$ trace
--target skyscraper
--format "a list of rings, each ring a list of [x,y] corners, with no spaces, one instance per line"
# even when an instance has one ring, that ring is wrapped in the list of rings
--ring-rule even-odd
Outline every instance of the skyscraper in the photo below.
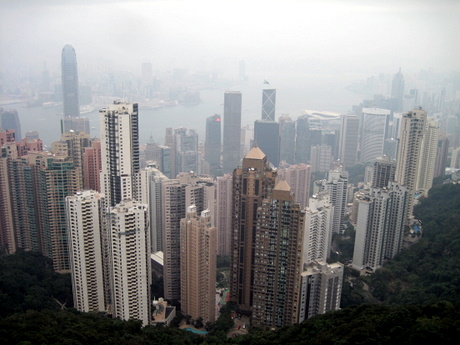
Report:
[[[331,170],[332,158],[332,150],[331,146],[327,145],[315,145],[311,147],[310,163],[312,168],[312,172],[325,172]]]
[[[198,135],[195,130],[191,129],[187,132],[187,128],[179,128],[174,130],[174,138],[175,160],[175,165],[176,169],[173,176],[175,176],[181,172],[188,172],[192,171],[196,174],[201,174],[201,169],[200,165],[201,155],[198,149]]]
[[[142,321],[143,325],[149,325],[151,317],[151,300],[150,296],[151,274],[151,267],[148,212],[148,206],[131,200],[124,200],[115,206],[108,209],[107,221],[108,233],[108,254],[111,292],[112,300],[112,315],[123,320],[136,319]]]
[[[221,116],[216,114],[206,119],[206,127],[205,150],[205,161],[209,164],[210,168],[210,175],[217,176],[221,174],[221,147],[222,143],[221,138]]]
[[[108,205],[114,206],[123,200],[131,199],[135,198],[137,193],[135,183],[140,169],[139,152],[138,119],[138,105],[135,103],[126,103],[116,102],[100,111],[101,147],[102,149],[102,175],[101,181],[103,192],[107,200]]]
[[[253,278],[252,288],[253,292],[252,317],[254,325],[268,328],[279,327],[296,323],[298,316],[300,274],[303,266],[302,257],[304,219],[305,215],[298,203],[294,203],[287,181],[283,180],[276,184],[269,196],[263,200],[257,211],[257,223],[254,247]]]
[[[291,165],[287,167],[283,167],[278,170],[278,175],[280,179],[285,179],[289,184],[294,195],[295,202],[300,203],[302,208],[304,208],[308,205],[310,194],[311,168],[311,166],[306,164],[300,163],[302,164]]]
[[[310,198],[309,205],[305,210],[305,228],[303,244],[303,263],[308,263],[316,260],[325,262],[329,258],[332,239],[334,207],[330,201],[330,197],[328,191],[324,191]]]
[[[435,168],[434,177],[437,177],[445,174],[445,169],[447,165],[447,158],[449,147],[449,141],[447,137],[441,137],[438,141],[438,147],[436,157],[436,161]]]
[[[217,255],[223,255],[230,256],[231,252],[232,220],[232,174],[226,174],[225,175],[217,177],[217,186],[216,191],[217,195],[216,202],[216,216],[217,238]]]
[[[62,89],[64,113],[64,118],[69,117],[80,117],[80,110],[78,88],[78,75],[77,62],[75,50],[71,45],[68,44],[63,47],[61,58],[61,67]]]
[[[310,135],[309,120],[307,115],[299,116],[296,122],[296,136],[295,159],[295,163],[309,163],[310,155],[311,139]]]
[[[328,191],[332,205],[334,206],[333,227],[333,233],[339,233],[343,231],[342,226],[344,222],[344,218],[345,210],[347,203],[348,181],[348,173],[344,171],[332,170],[327,173],[327,178],[320,181],[320,191]]]
[[[16,110],[10,109],[12,110],[4,110],[1,114],[1,118],[0,129],[7,130],[14,130],[14,132],[15,140],[19,142],[22,140],[22,135],[20,122],[19,118],[18,113]]]
[[[427,112],[421,109],[417,109],[404,114],[401,120],[397,159],[396,165],[395,180],[399,185],[407,186],[409,197],[407,215],[408,219],[412,216],[414,197],[414,193],[416,192],[418,168],[420,163],[420,153],[427,120]]]
[[[389,157],[388,156],[378,157],[373,166],[372,181],[371,186],[375,188],[380,188],[387,187],[389,182],[394,180],[396,166],[396,162]]]
[[[273,121],[275,121],[276,95],[276,89],[263,89],[262,98],[262,120]]]
[[[241,92],[237,91],[226,91],[224,94],[224,116],[223,139],[223,149],[222,153],[223,163],[223,173],[232,173],[234,169],[240,165],[241,153],[240,154],[241,148],[240,149],[241,141],[241,122],[242,100]]]
[[[254,278],[253,274],[255,235],[257,221],[256,216],[257,209],[261,206],[263,199],[269,196],[275,184],[277,173],[270,166],[266,156],[256,145],[244,158],[242,166],[234,170],[233,175],[233,195],[232,206],[233,204],[232,249],[231,258],[232,264],[230,278],[230,285],[231,297],[239,305],[241,309],[249,311],[253,303],[253,284]]]
[[[256,120],[254,124],[254,142],[267,156],[268,161],[276,167],[278,167],[280,159],[279,157],[280,153],[280,149],[279,144],[280,144],[279,133],[279,123],[270,120]]]
[[[396,112],[404,111],[404,93],[405,83],[403,75],[401,72],[401,69],[399,69],[398,73],[396,73],[394,77],[392,82],[391,93],[392,100],[394,104],[393,103],[393,108],[392,110]]]
[[[408,188],[399,185],[391,181],[387,188],[371,188],[367,196],[358,200],[359,203],[353,259],[353,268],[360,270],[366,267],[374,270],[382,266],[385,259],[391,259],[401,250],[408,198]]]
[[[295,122],[287,115],[283,115],[279,118],[280,132],[280,161],[284,161],[289,164],[295,164],[295,134],[296,136],[295,127]]]
[[[363,108],[363,121],[361,126],[360,159],[361,162],[374,162],[376,158],[383,155],[385,136],[386,127],[389,115],[391,110],[375,108]]]
[[[425,129],[422,142],[420,154],[420,158],[417,171],[417,181],[416,188],[417,192],[421,192],[426,198],[428,195],[428,191],[432,188],[435,170],[436,158],[438,147],[438,142],[439,128],[437,122],[432,119],[428,119]]]
[[[108,272],[104,266],[106,263],[103,259],[105,246],[103,233],[105,230],[105,211],[103,195],[91,190],[86,190],[71,196],[67,196],[66,201],[67,216],[70,248],[70,256],[72,268],[71,272],[74,307],[78,310],[83,312],[98,311],[106,311],[108,306],[107,302],[110,295],[108,292],[108,281],[105,279]]]
[[[339,158],[341,163],[346,167],[351,167],[355,165],[357,158],[358,143],[359,125],[359,118],[354,115],[341,115],[341,126],[339,144]]]
[[[210,212],[207,210],[202,211],[200,216],[197,215],[196,208],[193,204],[187,210],[186,217],[181,220],[180,227],[180,255],[181,259],[180,263],[181,285],[181,310],[184,314],[189,315],[194,319],[202,318],[204,322],[211,322],[215,321],[216,311],[215,295],[216,287],[216,228],[211,225]]]

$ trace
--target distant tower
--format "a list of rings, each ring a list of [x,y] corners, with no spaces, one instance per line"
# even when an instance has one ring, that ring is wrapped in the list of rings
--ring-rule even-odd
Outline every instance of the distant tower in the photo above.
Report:
[[[216,114],[206,119],[206,127],[205,150],[205,161],[210,165],[210,171],[211,175],[216,176],[221,175],[221,147],[222,143],[221,136],[221,116]]]
[[[438,143],[438,147],[437,151],[435,168],[434,177],[437,177],[445,174],[445,169],[447,165],[447,158],[449,147],[449,141],[447,137],[442,137],[444,138],[439,138]]]
[[[230,277],[231,298],[244,310],[251,310],[253,299],[253,289],[252,289],[254,278],[253,273],[255,237],[255,233],[257,221],[256,214],[257,210],[262,204],[263,199],[268,197],[275,184],[277,172],[271,168],[266,155],[261,151],[259,147],[253,147],[243,160],[242,166],[234,170],[233,175],[233,184],[232,203],[233,207],[232,234],[232,252],[231,256],[232,266]]]
[[[299,116],[296,122],[296,136],[295,159],[295,163],[309,163],[310,157],[311,138],[309,124],[309,120],[307,115]]]
[[[275,117],[276,97],[276,89],[263,89],[262,98],[262,120],[273,121],[275,121]]]
[[[378,156],[379,157],[383,155],[384,147],[386,125],[390,114],[390,110],[375,108],[363,108],[363,117],[360,150],[360,162],[374,162]]]
[[[295,127],[295,122],[287,115],[283,115],[279,118],[280,132],[280,161],[284,161],[289,164],[295,164],[295,134],[296,136]]]
[[[20,142],[22,139],[22,135],[20,122],[18,114],[19,113],[15,110],[4,110],[1,114],[1,118],[0,129],[7,130],[14,130],[15,132],[15,141],[16,141]]]
[[[404,93],[405,83],[403,75],[400,68],[400,70],[395,75],[392,82],[391,95],[392,98],[394,102],[394,106],[392,110],[396,112],[400,112],[404,110],[403,108],[404,106],[403,102],[404,100]]]
[[[64,113],[64,118],[69,117],[79,117],[80,115],[79,97],[78,90],[78,76],[77,61],[75,51],[72,46],[67,44],[63,47],[61,58],[61,64],[62,70],[61,74],[62,82],[62,89]]]
[[[217,210],[216,215],[217,239],[217,255],[223,255],[230,256],[231,252],[231,242],[232,220],[232,174],[224,174],[226,175],[217,177],[217,189],[216,187],[217,195],[216,206]]]
[[[285,179],[289,184],[294,195],[295,202],[300,203],[302,208],[308,206],[310,194],[311,168],[311,166],[306,164],[301,163],[301,164],[292,165],[285,168],[285,167],[278,169],[278,175],[280,179]]]
[[[420,159],[417,174],[417,181],[416,190],[423,193],[427,198],[428,192],[432,188],[436,162],[436,157],[438,149],[438,142],[439,130],[438,123],[434,120],[430,118],[427,121],[423,138],[420,154]]]
[[[241,148],[240,149],[241,141],[241,122],[242,100],[241,92],[237,91],[228,91],[224,93],[224,116],[223,139],[223,150],[222,154],[223,162],[223,173],[232,173],[234,169],[240,165],[241,153],[240,154]]]
[[[312,172],[325,172],[331,170],[332,158],[332,150],[331,146],[327,145],[315,145],[311,147],[310,163],[311,161]]]
[[[197,214],[195,205],[188,207],[186,217],[181,220],[180,227],[180,268],[181,280],[181,310],[184,314],[189,315],[194,319],[202,318],[205,323],[215,321],[216,313],[215,293],[216,289],[216,228],[211,225],[209,210],[202,211],[200,217]]]
[[[174,130],[175,165],[176,169],[173,176],[175,177],[178,174],[182,172],[188,172],[192,171],[197,174],[201,174],[201,167],[200,162],[201,158],[201,154],[198,150],[198,134],[194,129],[190,129],[187,133],[187,129],[182,127]]]
[[[344,166],[348,168],[356,165],[357,157],[358,144],[359,124],[359,118],[354,115],[341,115],[341,127],[339,143],[339,157],[340,161]]]
[[[279,165],[280,150],[279,129],[279,123],[273,121],[263,120],[256,120],[254,123],[254,143],[267,155],[267,159],[276,167],[280,166]]]

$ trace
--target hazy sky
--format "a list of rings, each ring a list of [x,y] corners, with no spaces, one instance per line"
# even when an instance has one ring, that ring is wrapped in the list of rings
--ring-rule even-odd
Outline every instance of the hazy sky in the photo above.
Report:
[[[106,64],[140,73],[140,63],[152,62],[156,69],[176,68],[207,69],[230,67],[229,73],[236,73],[238,60],[246,60],[248,71],[265,75],[302,75],[306,74],[371,75],[381,72],[394,73],[401,67],[406,71],[416,71],[422,68],[444,71],[460,70],[460,1],[452,0],[413,1],[407,0],[356,1],[352,0],[319,1],[291,0],[276,1],[162,0],[154,1],[34,0],[0,0],[0,68],[4,72],[27,63],[39,68],[45,63],[50,71],[59,73],[61,48],[68,43],[76,48],[79,67]]]

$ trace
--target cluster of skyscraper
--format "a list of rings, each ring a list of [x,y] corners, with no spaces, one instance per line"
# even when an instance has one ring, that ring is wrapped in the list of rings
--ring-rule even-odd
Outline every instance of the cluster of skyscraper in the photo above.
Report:
[[[412,222],[412,209],[417,197],[428,194],[439,161],[438,128],[424,110],[418,109],[400,115],[388,109],[365,108],[357,115],[341,115],[339,132],[323,126],[321,119],[329,114],[306,114],[293,121],[287,114],[275,121],[276,89],[264,89],[262,95],[262,119],[255,122],[253,138],[241,127],[242,93],[233,91],[225,92],[223,119],[217,114],[207,118],[204,148],[200,146],[196,130],[167,128],[164,146],[150,141],[141,153],[139,142],[139,115],[137,103],[116,102],[100,110],[100,140],[91,139],[79,114],[75,51],[71,46],[65,46],[62,55],[62,78],[64,109],[64,130],[60,141],[53,143],[51,152],[44,151],[41,139],[19,139],[21,129],[8,113],[2,117],[11,129],[0,132],[0,245],[11,254],[19,248],[39,251],[52,258],[56,271],[71,272],[75,307],[82,311],[102,311],[123,319],[136,318],[149,325],[153,316],[150,287],[152,278],[152,257],[163,257],[164,299],[181,303],[182,313],[213,322],[216,317],[216,255],[231,255],[230,294],[242,313],[251,314],[254,326],[273,328],[300,322],[312,316],[339,308],[344,265],[340,263],[327,264],[331,249],[332,234],[344,232],[348,203],[355,203],[349,219],[356,225],[356,239],[352,266],[357,269],[376,269],[401,250],[405,226]],[[346,169],[355,165],[358,160],[372,164],[366,171],[368,184],[353,194]],[[386,156],[388,138],[394,138],[398,144],[392,155]],[[325,172],[325,179],[311,181],[314,172]]]

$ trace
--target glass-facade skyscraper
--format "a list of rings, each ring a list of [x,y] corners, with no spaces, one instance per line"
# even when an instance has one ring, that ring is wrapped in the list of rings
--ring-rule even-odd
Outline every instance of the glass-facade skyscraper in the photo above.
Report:
[[[63,106],[64,118],[69,117],[80,117],[80,111],[78,89],[78,75],[76,55],[75,50],[72,46],[67,44],[63,47],[61,58],[61,64],[62,70],[61,74],[62,82],[62,88]]]

